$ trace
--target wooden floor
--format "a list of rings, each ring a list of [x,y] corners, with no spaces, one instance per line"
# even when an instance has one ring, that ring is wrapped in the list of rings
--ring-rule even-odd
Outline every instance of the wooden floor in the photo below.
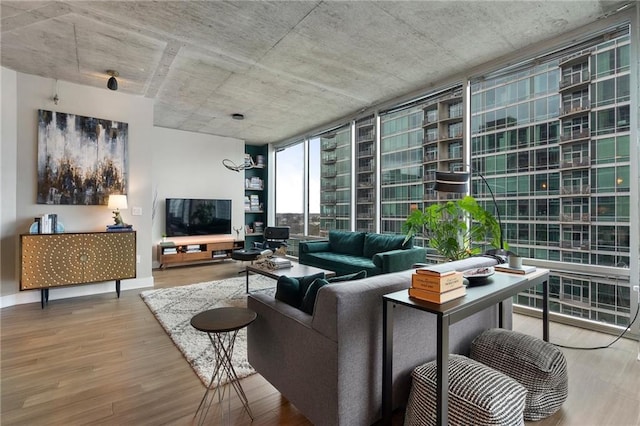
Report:
[[[39,303],[9,307],[1,310],[1,425],[62,425],[85,424],[134,425],[195,425],[193,415],[204,391],[203,385],[138,295],[140,290],[123,291],[120,300],[113,294],[96,295],[63,300],[52,300],[47,308],[41,311]],[[640,365],[637,342],[623,339],[609,349],[591,351],[563,350],[568,360],[570,382],[569,397],[561,410],[550,418],[531,424],[540,426],[561,425],[640,425]],[[257,374],[241,380],[255,417],[254,425],[310,425],[308,421],[269,384]],[[169,287],[235,276],[242,267],[240,263],[228,262],[199,266],[176,267],[154,272],[155,288]],[[602,345],[612,340],[612,336],[556,324],[551,324],[551,341],[569,345],[586,346]],[[516,330],[540,336],[540,320],[516,315],[514,321]],[[235,396],[231,401],[231,418],[228,424],[243,425],[251,423]],[[394,424],[402,424],[402,413],[394,417]],[[222,423],[210,414],[209,425]]]

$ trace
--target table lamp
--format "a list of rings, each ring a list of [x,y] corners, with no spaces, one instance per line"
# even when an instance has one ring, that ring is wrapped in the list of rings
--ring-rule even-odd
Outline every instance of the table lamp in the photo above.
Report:
[[[108,201],[108,208],[113,209],[114,219],[115,225],[123,226],[125,225],[120,214],[120,209],[128,209],[127,200],[127,195],[110,195]]]

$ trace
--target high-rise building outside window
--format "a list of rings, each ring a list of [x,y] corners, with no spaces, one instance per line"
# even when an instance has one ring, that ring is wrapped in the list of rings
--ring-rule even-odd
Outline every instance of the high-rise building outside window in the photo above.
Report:
[[[512,72],[471,82],[471,152],[474,169],[486,174],[501,205],[500,198],[506,198],[505,237],[512,250],[525,257],[604,266],[629,266],[629,158],[628,154],[629,114],[628,78],[629,36],[626,32],[606,41],[550,58]],[[552,309],[565,314],[623,325],[629,322],[629,283],[596,278],[577,279],[575,275],[554,276],[558,286]],[[518,303],[530,306],[539,305],[539,293],[519,294]],[[488,206],[490,199],[482,191],[483,184],[477,178],[472,189]],[[531,187],[519,178],[532,177]],[[559,188],[552,189],[552,182],[559,182]]]

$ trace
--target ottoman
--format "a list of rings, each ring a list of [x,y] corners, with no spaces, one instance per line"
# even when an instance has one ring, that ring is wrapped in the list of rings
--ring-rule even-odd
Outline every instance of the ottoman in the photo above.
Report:
[[[525,405],[526,389],[515,380],[478,362],[461,355],[449,355],[449,362],[448,417],[450,425],[472,425],[476,426],[491,425],[511,426],[524,425],[523,410]],[[433,361],[416,367],[412,373],[412,385],[405,415],[405,425],[436,425],[436,363]]]
[[[566,360],[562,352],[555,346],[538,338],[517,332],[503,329],[492,329],[484,332],[472,341],[470,357],[515,379],[527,389],[527,394],[524,418],[528,421],[536,421],[547,417],[555,413],[561,406],[568,396],[568,378]]]

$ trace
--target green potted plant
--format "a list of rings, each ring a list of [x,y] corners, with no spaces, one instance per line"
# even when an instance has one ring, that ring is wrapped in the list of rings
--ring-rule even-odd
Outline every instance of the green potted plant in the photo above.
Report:
[[[439,254],[448,260],[457,260],[481,253],[480,247],[474,247],[472,243],[486,242],[495,248],[500,248],[500,225],[493,215],[480,206],[472,196],[466,196],[457,200],[450,200],[443,204],[433,204],[422,211],[417,209],[410,213],[403,225],[402,230],[408,240],[417,234],[423,234],[428,240],[429,246],[437,250]]]

